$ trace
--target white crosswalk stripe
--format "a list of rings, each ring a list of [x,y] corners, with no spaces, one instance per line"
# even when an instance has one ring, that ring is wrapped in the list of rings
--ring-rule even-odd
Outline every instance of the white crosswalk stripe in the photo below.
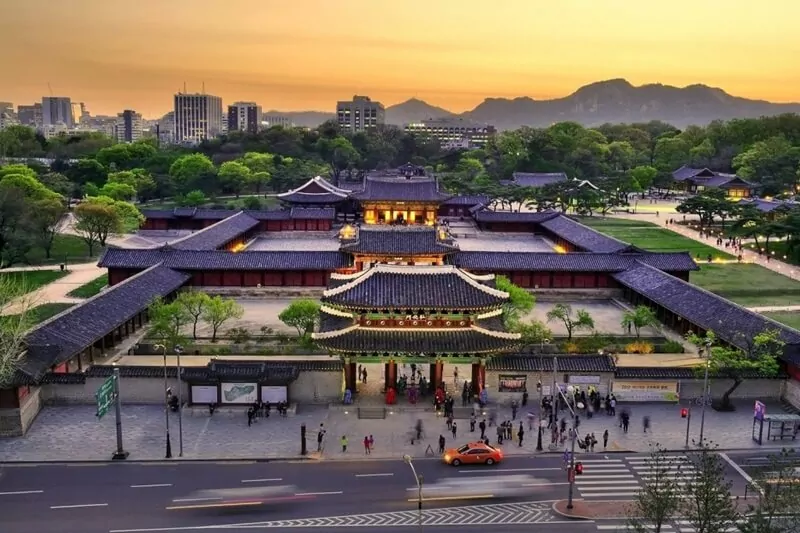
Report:
[[[636,530],[634,526],[626,521],[621,519],[617,520],[602,520],[596,522],[596,530],[604,532],[618,532],[622,533]],[[696,533],[697,530],[686,520],[677,520],[662,524],[661,531],[665,533]],[[725,529],[725,533],[741,533],[737,527],[730,527]],[[642,525],[646,530],[655,531],[654,524],[643,523]]]

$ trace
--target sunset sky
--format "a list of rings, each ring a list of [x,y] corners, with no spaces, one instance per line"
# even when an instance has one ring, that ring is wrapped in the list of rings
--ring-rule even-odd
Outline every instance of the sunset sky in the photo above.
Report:
[[[48,81],[54,94],[85,102],[92,114],[113,114],[130,107],[153,119],[171,109],[172,95],[186,84],[189,92],[200,91],[203,81],[207,92],[221,96],[225,104],[238,100],[254,100],[266,109],[334,111],[336,101],[362,93],[389,105],[414,97],[458,112],[472,108],[486,97],[528,96],[541,99],[565,96],[587,82],[624,77],[636,85],[657,82],[681,86],[698,83],[721,87],[734,95],[783,102],[800,101],[800,0],[505,0],[47,0],[0,0],[0,100],[27,105],[49,94]]]

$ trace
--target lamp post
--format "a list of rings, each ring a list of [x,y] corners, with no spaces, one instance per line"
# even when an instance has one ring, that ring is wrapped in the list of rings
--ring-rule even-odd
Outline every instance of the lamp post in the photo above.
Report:
[[[578,416],[570,405],[560,388],[558,390],[558,394],[562,396],[567,408],[570,412],[573,418],[573,432],[571,446],[569,473],[569,488],[567,509],[573,509],[573,502],[575,478],[575,447],[578,436]],[[575,390],[573,386],[569,385],[566,390],[570,394],[574,394]]]
[[[707,402],[708,404],[708,381],[710,361],[711,351],[711,340],[706,338],[704,352],[706,359],[705,363],[703,387],[703,400],[701,408],[701,419],[700,426],[699,445],[703,445],[704,431],[704,422],[706,407]]]
[[[163,359],[164,378],[165,396],[164,401],[165,423],[165,429],[166,449],[165,458],[170,459],[172,458],[172,454],[169,424],[169,405],[167,398],[169,391],[168,382],[167,367],[166,346],[163,344],[157,344],[154,346],[157,350],[159,347],[162,351]]]
[[[182,422],[182,384],[181,380],[182,370],[180,358],[183,351],[183,347],[177,344],[174,349],[177,358],[178,402],[178,412],[179,434],[179,457],[183,457],[183,445]]]
[[[537,387],[539,400],[539,414],[537,426],[538,426],[538,433],[537,440],[536,451],[543,451],[542,438],[542,424],[543,408],[542,404],[543,400],[542,382],[540,378],[537,383]]]
[[[403,457],[404,462],[409,465],[411,469],[414,476],[418,491],[418,523],[419,531],[422,532],[423,530],[422,499],[422,490],[423,480],[422,476],[417,474],[416,470],[413,463],[411,455],[406,454]]]

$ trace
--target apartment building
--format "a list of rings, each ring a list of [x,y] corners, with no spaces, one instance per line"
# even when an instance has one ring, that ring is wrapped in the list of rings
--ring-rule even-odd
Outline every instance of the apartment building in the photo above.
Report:
[[[451,148],[466,147],[480,147],[485,145],[491,137],[496,134],[495,126],[475,123],[464,119],[447,117],[449,118],[433,118],[418,122],[406,124],[403,129],[407,132],[422,135],[437,139],[443,147]]]
[[[222,117],[222,101],[221,97],[205,94],[195,94],[177,93],[174,98],[174,142],[179,143],[187,143],[196,144],[205,139],[213,138],[221,134],[223,130]]]
[[[372,101],[369,97],[355,95],[351,101],[341,101],[337,102],[337,122],[341,129],[353,133],[376,127],[385,123],[385,108],[380,102]]]

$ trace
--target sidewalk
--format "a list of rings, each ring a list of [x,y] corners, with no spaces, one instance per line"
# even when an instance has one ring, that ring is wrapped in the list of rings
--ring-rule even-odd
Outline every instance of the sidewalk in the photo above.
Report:
[[[248,427],[244,410],[234,413],[219,411],[210,417],[206,408],[184,409],[183,424],[184,457],[188,459],[248,459],[300,457],[300,425],[306,423],[308,452],[316,452],[318,427],[323,423],[326,431],[323,454],[311,456],[323,460],[339,460],[395,458],[408,454],[416,458],[438,458],[438,437],[445,436],[447,448],[477,439],[480,431],[470,432],[468,420],[456,420],[459,427],[457,439],[447,431],[445,420],[431,412],[389,411],[385,420],[359,420],[356,406],[350,409],[300,405],[296,417],[282,418],[273,415]],[[84,461],[107,460],[115,447],[115,420],[112,412],[99,421],[95,416],[95,406],[45,407],[25,437],[0,439],[0,461]],[[645,404],[628,405],[632,415],[630,432],[624,435],[615,418],[599,415],[590,420],[582,418],[579,430],[580,436],[594,432],[600,444],[595,451],[602,454],[602,433],[608,428],[610,436],[608,451],[650,452],[650,442],[658,442],[669,450],[684,450],[686,419],[681,419],[678,405]],[[157,460],[163,458],[165,446],[165,420],[162,406],[122,405],[123,446],[135,460]],[[718,413],[709,408],[706,412],[705,437],[725,449],[761,449],[765,452],[797,444],[792,441],[772,443],[760,447],[751,440],[752,402],[744,402],[735,413]],[[503,444],[503,451],[510,456],[536,456],[537,432],[529,430],[526,416],[528,407],[520,410],[514,425],[515,435],[522,415],[525,435],[522,448],[515,442]],[[178,414],[169,412],[173,451],[177,457],[179,445]],[[410,444],[410,433],[417,420],[422,420],[424,431],[422,442]],[[361,442],[368,435],[374,436],[375,447],[371,455],[365,455]],[[694,409],[690,438],[696,439],[699,432],[699,408]],[[650,416],[653,428],[647,435],[643,434],[641,420],[644,415]],[[510,408],[500,408],[498,421],[511,419]],[[340,437],[345,435],[350,443],[347,452],[341,452]],[[496,428],[486,429],[491,442],[496,443]],[[775,405],[767,405],[768,412],[781,412]],[[543,447],[548,450],[548,434],[543,434]]]
[[[65,276],[42,287],[31,293],[24,295],[0,310],[0,315],[10,315],[18,313],[22,305],[31,305],[36,306],[48,303],[81,303],[84,299],[66,296],[69,292],[105,274],[105,269],[100,268],[94,263],[79,264],[69,265],[69,273]],[[6,269],[2,272],[33,270],[40,270],[44,267],[24,267],[20,269]],[[58,270],[57,266],[51,270]]]

